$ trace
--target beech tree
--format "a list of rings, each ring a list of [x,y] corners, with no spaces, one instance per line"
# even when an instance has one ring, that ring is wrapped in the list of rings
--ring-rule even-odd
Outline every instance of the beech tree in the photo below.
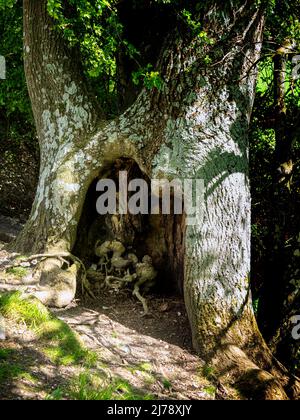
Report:
[[[139,89],[131,82],[132,65],[120,50],[117,57],[118,114],[112,117],[98,100],[85,79],[80,55],[56,26],[54,16],[50,16],[46,0],[24,0],[24,55],[26,76],[39,142],[41,158],[39,182],[31,215],[23,231],[13,245],[14,250],[23,253],[49,256],[38,266],[36,294],[44,303],[65,307],[74,297],[80,266],[76,257],[71,258],[79,232],[79,224],[89,189],[106,167],[119,159],[133,159],[143,174],[149,178],[203,179],[205,184],[205,204],[203,224],[194,226],[185,225],[183,218],[174,235],[173,265],[182,269],[184,295],[195,349],[219,375],[229,375],[242,386],[251,382],[253,395],[286,399],[288,380],[285,371],[271,356],[258,330],[252,307],[249,279],[250,263],[250,227],[251,205],[248,170],[248,130],[254,98],[258,62],[261,51],[265,14],[268,1],[207,1],[186,6],[183,20],[178,17],[178,8],[183,9],[182,2],[177,2],[174,10],[168,2],[143,2],[143,11],[131,0],[117,2],[116,6],[129,41],[133,44],[138,41],[145,61],[153,64],[155,72],[145,74],[152,83]],[[61,257],[70,258],[73,265],[67,270]],[[135,23],[146,30],[133,34],[132,27]]]

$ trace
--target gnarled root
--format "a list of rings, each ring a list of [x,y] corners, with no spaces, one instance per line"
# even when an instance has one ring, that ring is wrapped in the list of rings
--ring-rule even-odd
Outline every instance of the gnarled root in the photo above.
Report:
[[[138,284],[134,286],[133,295],[142,303],[144,311],[144,314],[142,315],[146,316],[149,312],[149,310],[146,299],[140,294],[139,288]]]
[[[74,300],[77,286],[77,280],[80,273],[83,292],[87,293],[93,297],[86,275],[86,270],[84,265],[79,259],[68,252],[58,252],[56,253],[49,253],[34,255],[24,259],[20,260],[15,264],[13,264],[9,267],[15,267],[19,265],[24,261],[29,262],[29,261],[41,259],[31,279],[26,281],[21,281],[18,283],[1,285],[0,289],[10,291],[19,290],[26,294],[34,296],[47,306],[61,308],[68,306]],[[67,269],[63,269],[63,265],[67,265]],[[67,261],[72,260],[71,264]]]
[[[239,390],[239,392],[247,398],[257,400],[287,400],[289,399],[281,382],[277,377],[259,367],[239,348],[236,345],[223,345],[219,350],[212,361],[212,365],[216,367],[216,376],[223,381],[228,382]]]
[[[230,343],[221,345],[210,360],[209,365],[213,368],[214,374],[214,379],[224,384],[225,383],[236,388],[246,399],[263,400],[280,400],[299,399],[300,396],[299,379],[295,377],[291,377],[286,369],[274,358],[263,341],[253,353],[248,355],[238,346]]]
[[[135,285],[134,287],[133,294],[142,304],[143,305],[144,313],[143,315],[146,316],[149,312],[149,310],[146,299],[142,296],[140,292],[140,287],[148,280],[146,279],[140,279]]]
[[[77,263],[72,264],[67,270],[63,270],[58,266],[55,267],[55,260],[52,260],[53,268],[49,270],[49,261],[45,261],[46,267],[40,267],[41,271],[39,285],[32,290],[28,289],[31,295],[32,295],[41,301],[46,306],[61,308],[68,306],[75,298],[77,281],[78,274],[80,270],[80,265]]]

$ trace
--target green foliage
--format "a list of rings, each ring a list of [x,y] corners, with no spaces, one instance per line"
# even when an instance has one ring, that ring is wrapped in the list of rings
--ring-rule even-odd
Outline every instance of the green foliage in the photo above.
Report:
[[[162,382],[164,388],[168,390],[171,390],[172,388],[172,383],[167,379],[163,379]]]
[[[7,117],[13,118],[19,114],[23,114],[25,120],[32,121],[29,101],[27,93],[23,68],[23,55],[22,35],[23,31],[22,22],[22,10],[18,7],[11,7],[14,5],[19,6],[17,0],[8,1],[4,1],[5,9],[0,15],[0,27],[1,31],[0,46],[0,54],[6,58],[7,70],[7,76],[6,80],[0,82],[0,115],[1,109],[5,108]]]
[[[26,376],[26,372],[23,367],[19,364],[15,364],[5,360],[1,360],[1,357],[0,360],[0,384],[4,383],[9,380],[15,379],[16,378],[20,378]]]
[[[132,73],[132,79],[134,84],[144,86],[148,89],[161,89],[163,84],[160,74],[155,70],[151,64],[145,66],[139,63],[140,51],[124,36],[124,27],[119,18],[118,1],[112,0],[79,1],[71,0],[66,1],[58,0],[48,0],[48,8],[49,14],[53,17],[56,22],[57,29],[62,32],[69,45],[78,48],[80,51],[85,72],[92,83],[99,100],[107,107],[113,107],[117,93],[117,59],[119,51],[124,52],[127,57],[134,61],[138,69]]]
[[[10,152],[10,162],[20,162],[20,150],[28,150],[36,157],[38,148],[35,136],[35,130],[29,97],[27,91],[23,66],[23,49],[22,0],[0,0],[0,55],[4,56],[6,61],[6,80],[0,80],[0,158],[5,159],[0,164],[7,164],[5,153]]]
[[[1,349],[0,347],[0,385],[6,385],[7,381],[11,381],[17,379],[25,379],[33,384],[35,381],[34,377],[29,373],[26,367],[22,362],[22,360],[20,360],[20,356],[16,350],[8,349],[5,348]]]
[[[85,71],[88,77],[92,82],[97,91],[99,100],[107,104],[116,93],[117,61],[117,53],[122,50],[137,66],[137,70],[133,70],[132,77],[133,82],[136,86],[143,85],[148,89],[162,89],[163,81],[162,77],[151,63],[141,64],[143,58],[138,48],[127,40],[125,33],[125,29],[119,15],[119,2],[115,0],[66,0],[48,0],[48,11],[55,21],[57,29],[61,31],[71,47],[77,47],[80,51]],[[178,25],[178,20],[186,25],[194,35],[199,37],[201,44],[212,43],[207,34],[202,28],[202,24],[199,20],[197,11],[201,10],[201,3],[183,8],[181,2],[169,0],[156,0],[155,2],[163,7],[174,7],[174,24]],[[205,63],[210,64],[208,56]]]
[[[158,71],[153,71],[153,66],[149,64],[149,65],[144,68],[139,69],[137,72],[133,72],[132,76],[133,84],[138,85],[142,82],[146,88],[150,90],[154,88],[158,89],[156,90],[161,90],[163,86],[163,80]]]
[[[117,2],[105,0],[86,1],[70,0],[66,1],[58,0],[48,0],[48,8],[49,14],[53,17],[57,24],[57,28],[63,31],[64,36],[71,46],[78,45],[82,54],[85,67],[90,77],[97,77],[104,74],[111,75],[115,74],[115,55],[118,47],[120,46],[123,28],[119,22],[116,7]]]
[[[293,1],[285,0],[278,1],[274,0],[270,0],[267,2],[267,9],[266,36],[272,39],[272,41],[280,45],[287,39],[294,39],[298,43],[300,39],[300,26],[299,22],[300,10],[300,0],[291,0]]]
[[[121,380],[115,380],[112,384],[102,388],[102,389],[98,387],[101,385],[101,379],[98,378],[87,373],[82,373],[77,381],[72,384],[70,391],[70,398],[73,400],[132,400],[153,399],[148,396],[143,397],[142,395],[133,390],[133,389],[128,382]]]
[[[199,21],[199,16],[192,11],[185,9],[181,10],[181,15],[184,21],[189,28],[193,35],[198,37],[200,38],[203,45],[208,44],[213,44],[213,40],[209,38],[208,34],[204,29],[203,31],[203,26],[202,22]]]
[[[70,46],[79,49],[84,70],[93,87],[100,102],[107,108],[109,114],[114,112],[117,94],[117,58],[119,51],[123,51],[135,63],[137,68],[133,70],[132,77],[133,83],[137,86],[144,86],[148,89],[154,89],[161,90],[163,86],[163,78],[155,68],[154,63],[145,63],[138,47],[134,45],[126,38],[125,29],[119,15],[119,2],[115,0],[48,0],[48,11],[56,23],[57,30],[61,32]],[[21,143],[26,143],[29,148],[36,149],[37,145],[34,133],[34,126],[30,103],[27,92],[23,68],[22,32],[22,0],[0,0],[0,27],[1,31],[0,46],[0,53],[7,58],[7,79],[0,82],[0,117],[8,126],[5,131],[5,135],[17,146]],[[156,0],[158,7],[165,8],[174,12],[174,25],[184,22],[203,44],[211,42],[203,28],[198,16],[198,12],[203,6],[202,2],[192,3],[188,5],[176,0]],[[206,65],[211,63],[208,55],[204,60]],[[20,151],[16,146],[16,153],[12,155],[12,159],[16,159],[16,154]]]
[[[210,381],[214,380],[215,378],[215,370],[213,366],[208,365],[204,365],[204,367],[202,369],[202,373],[203,377]]]
[[[15,3],[16,5],[16,0],[0,0],[0,11],[3,10],[7,9],[5,8],[10,8],[14,7]]]
[[[185,9],[181,12],[183,19],[184,19],[186,23],[194,33],[195,34],[200,34],[201,32],[201,23],[193,19],[193,13]]]
[[[147,362],[143,362],[138,366],[138,370],[146,372],[151,372],[153,369],[153,365],[152,367],[151,363]]]
[[[259,305],[260,299],[258,298],[254,300],[253,301],[253,308],[255,316],[259,315],[258,314],[259,309]]]
[[[203,389],[203,391],[207,393],[209,395],[213,397],[215,397],[216,392],[217,390],[215,386],[211,385],[212,386],[208,386]]]
[[[257,93],[262,95],[266,94],[269,90],[273,79],[273,67],[274,67],[272,58],[270,57],[266,57],[263,61],[259,63],[259,71],[257,83]]]
[[[33,384],[35,381],[34,375],[30,373],[30,368],[29,370],[26,364],[27,363],[23,363],[23,354],[17,350],[8,348],[0,348],[0,386],[2,385],[4,388],[8,382],[10,383],[15,380],[24,379],[29,382]],[[28,362],[28,360],[25,361]]]
[[[0,347],[0,361],[5,360],[7,360],[11,354],[12,352],[12,350],[10,349],[4,349],[6,348],[2,349]]]
[[[96,354],[85,349],[78,336],[70,328],[67,324],[57,319],[52,319],[42,324],[37,331],[40,337],[45,343],[44,351],[51,361],[59,365],[72,365],[80,363],[84,363],[85,365],[92,366],[97,362],[97,356]]]

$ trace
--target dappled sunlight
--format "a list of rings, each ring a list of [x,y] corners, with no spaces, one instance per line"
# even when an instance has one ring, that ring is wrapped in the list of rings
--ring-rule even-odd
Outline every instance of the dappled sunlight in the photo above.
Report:
[[[92,309],[80,306],[63,311],[58,311],[57,315],[79,333],[87,347],[99,353],[102,362],[115,376],[125,379],[134,386],[156,395],[168,395],[177,399],[208,399],[211,397],[204,391],[211,383],[201,374],[204,364],[191,349],[189,325],[184,312],[180,313],[184,308],[183,303],[177,306],[169,299],[170,310],[166,313],[158,313],[152,312],[148,318],[141,317],[141,312],[134,301],[127,299],[126,308],[120,303],[124,300],[116,298],[112,303],[111,307],[106,307],[107,301],[98,305],[92,304]]]

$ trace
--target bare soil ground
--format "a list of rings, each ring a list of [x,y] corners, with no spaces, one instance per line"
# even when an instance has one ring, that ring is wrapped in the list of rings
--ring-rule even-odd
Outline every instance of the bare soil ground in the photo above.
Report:
[[[150,315],[143,317],[141,304],[125,291],[119,292],[105,290],[98,295],[96,300],[76,301],[65,310],[53,310],[54,315],[64,321],[79,334],[87,348],[96,352],[101,360],[101,367],[109,377],[124,379],[136,389],[159,399],[193,399],[197,400],[234,398],[230,391],[209,381],[203,374],[204,364],[192,350],[190,330],[183,301],[177,297],[148,296]],[[41,345],[33,333],[24,328],[13,325],[7,325],[7,338],[0,346],[11,349],[10,361],[23,373],[7,381],[0,388],[0,399],[44,399],[53,390],[63,386],[73,377],[80,373],[80,368],[71,366],[67,367],[54,365],[42,352]],[[0,266],[11,257],[3,248],[3,242],[0,246]]]
[[[128,295],[122,294],[116,295],[106,291],[97,301],[90,301],[85,305],[80,304],[63,311],[56,311],[56,315],[78,332],[88,348],[98,351],[105,367],[107,367],[113,376],[125,379],[135,387],[162,398],[187,399],[205,399],[212,398],[204,390],[210,384],[202,378],[202,372],[203,364],[191,349],[189,326],[182,301],[171,298],[159,298],[152,296],[149,300],[151,304],[151,315],[142,318],[141,305]]]

